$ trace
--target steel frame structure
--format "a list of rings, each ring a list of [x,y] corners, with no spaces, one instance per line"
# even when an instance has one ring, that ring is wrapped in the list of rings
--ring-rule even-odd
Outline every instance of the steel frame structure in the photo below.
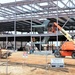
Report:
[[[42,24],[42,20],[48,19],[54,21],[52,20],[56,21],[56,19],[59,24],[59,21],[62,25],[62,26],[64,25],[65,27],[65,28],[70,29],[70,28],[74,30],[75,28],[74,23],[75,25],[75,17],[74,19],[75,15],[75,1],[73,0],[25,0],[19,1],[15,0],[15,2],[0,4],[0,23],[8,22],[12,23],[10,22],[14,22],[14,26],[12,27],[14,32],[15,32],[14,35],[3,35],[3,37],[8,37],[6,38],[13,36],[14,38],[14,49],[16,49],[16,41],[15,37],[17,36],[16,32],[17,30],[17,25],[21,25],[19,26],[18,27],[20,30],[21,28],[19,27],[22,27],[24,31],[25,27],[24,26],[26,25],[24,24],[29,25],[31,26],[31,31],[32,33],[32,25],[36,25],[36,23],[41,24]],[[39,35],[40,39],[42,35],[36,34],[38,35],[34,34],[29,34],[31,37],[31,39],[33,35],[34,37]],[[55,35],[43,34],[43,36],[53,36]],[[70,25],[66,26],[65,25],[68,21],[70,23],[68,24]],[[58,40],[58,33],[57,35],[57,42]],[[23,35],[24,36],[28,35],[26,34],[27,35]],[[17,35],[19,36],[21,36],[21,35]],[[6,29],[8,29],[7,27]]]
[[[4,18],[2,19],[4,20],[0,20],[0,22],[9,21],[13,21],[15,17],[14,16],[15,13],[17,17],[17,20],[29,20],[32,16],[33,19],[37,19],[50,18],[56,18],[58,15],[58,17],[62,17],[73,18],[75,14],[75,4],[74,0],[28,0],[24,0],[22,1],[18,1],[10,3],[8,3],[0,4],[0,17]],[[31,13],[32,11],[32,15],[31,17]],[[57,1],[58,1],[58,5],[57,2]],[[63,22],[62,19],[61,21]],[[58,13],[56,12],[58,11]],[[71,19],[70,21],[72,21]],[[57,9],[58,7],[58,10]]]

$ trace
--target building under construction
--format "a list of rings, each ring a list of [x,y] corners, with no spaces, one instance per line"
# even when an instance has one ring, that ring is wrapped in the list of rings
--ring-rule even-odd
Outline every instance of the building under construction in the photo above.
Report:
[[[75,0],[0,0],[0,67],[1,67],[0,71],[0,75],[47,75],[64,75],[62,74],[69,75],[75,75],[75,36]],[[61,60],[63,60],[63,65],[58,66],[52,66],[57,68],[52,68],[51,61],[55,57],[59,60],[55,60],[57,61],[60,60],[58,64],[62,62]],[[2,53],[5,49],[6,51],[6,52],[2,54]],[[3,59],[3,55],[5,59]],[[11,51],[11,52],[8,51],[12,50]],[[65,66],[62,66],[64,65],[65,63]],[[59,68],[60,67],[62,68]]]
[[[15,50],[19,48],[24,46],[26,41],[27,42],[32,41],[31,37],[32,38],[33,37],[37,40],[33,43],[38,44],[38,47],[40,51],[41,49],[41,44],[49,44],[49,45],[54,42],[52,41],[57,41],[57,47],[58,45],[58,41],[64,41],[67,39],[60,33],[59,29],[56,34],[52,33],[49,32],[51,31],[49,31],[51,27],[52,23],[56,22],[67,31],[73,36],[75,31],[74,32],[75,28],[75,25],[74,27],[75,21],[74,15],[75,7],[74,0],[63,0],[65,1],[61,0],[22,0],[24,1],[20,0],[21,1],[15,0],[16,1],[11,1],[10,3],[10,1],[6,2],[7,1],[2,2],[0,6],[0,36],[1,34],[0,38],[1,44],[3,48],[7,48],[9,46],[8,44],[12,45],[14,49]]]

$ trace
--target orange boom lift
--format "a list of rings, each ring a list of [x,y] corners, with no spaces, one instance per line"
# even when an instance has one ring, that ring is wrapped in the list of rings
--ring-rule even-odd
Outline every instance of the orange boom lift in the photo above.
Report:
[[[67,32],[59,25],[55,22],[54,23],[52,27],[52,32],[56,33],[54,32],[56,32],[56,27],[60,30],[62,34],[66,37],[68,41],[64,42],[60,48],[60,50],[57,50],[54,54],[55,57],[59,58],[59,57],[72,56],[73,59],[75,59],[75,40],[71,38],[73,37]]]

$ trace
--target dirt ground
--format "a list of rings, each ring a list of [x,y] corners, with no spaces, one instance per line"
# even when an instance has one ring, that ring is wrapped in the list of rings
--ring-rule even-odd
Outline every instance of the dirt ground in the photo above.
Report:
[[[53,55],[47,55],[49,56],[43,55],[37,55],[31,54],[27,54],[24,56],[23,57],[24,52],[14,52],[16,53],[11,53],[13,54],[9,57],[7,58],[9,59],[0,59],[0,75],[75,75],[75,59],[73,59],[70,57],[68,57],[64,58],[65,67],[63,68],[55,68],[49,67],[51,66],[47,64],[50,63],[51,58],[55,58],[54,57]]]

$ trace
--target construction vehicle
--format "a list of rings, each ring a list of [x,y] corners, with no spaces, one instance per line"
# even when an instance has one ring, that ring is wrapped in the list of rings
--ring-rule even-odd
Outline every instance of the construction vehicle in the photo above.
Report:
[[[10,56],[12,52],[10,50],[4,49],[0,49],[0,58],[6,59],[6,58]]]
[[[59,50],[55,51],[54,56],[58,58],[60,57],[71,56],[74,60],[75,58],[75,41],[71,35],[67,32],[59,25],[55,22],[54,22],[52,26],[52,32],[55,33],[56,33],[57,27],[59,31],[60,30],[62,34],[66,37],[68,41],[65,41],[61,46]]]

